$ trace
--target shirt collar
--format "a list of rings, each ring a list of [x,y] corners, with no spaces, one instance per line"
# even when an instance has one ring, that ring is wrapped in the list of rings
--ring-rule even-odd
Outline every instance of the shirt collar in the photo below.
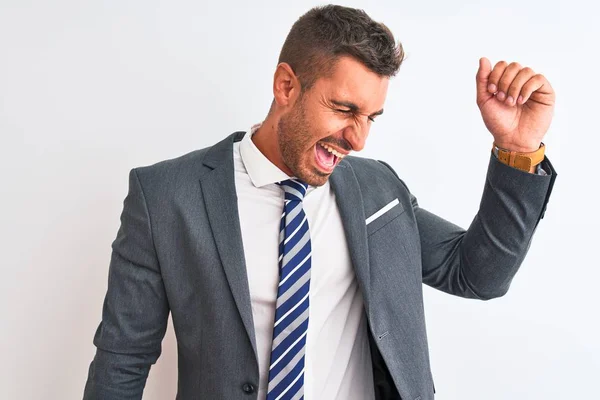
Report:
[[[279,182],[290,178],[287,174],[282,171],[267,158],[261,152],[250,138],[263,123],[259,123],[252,126],[240,143],[240,155],[245,168],[252,182],[255,187],[261,187]]]

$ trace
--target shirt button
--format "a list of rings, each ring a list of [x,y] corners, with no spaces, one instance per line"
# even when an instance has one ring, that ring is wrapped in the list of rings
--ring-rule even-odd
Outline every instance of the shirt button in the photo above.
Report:
[[[245,383],[242,387],[242,389],[246,394],[250,394],[254,393],[255,389],[254,385],[253,385],[249,383]]]

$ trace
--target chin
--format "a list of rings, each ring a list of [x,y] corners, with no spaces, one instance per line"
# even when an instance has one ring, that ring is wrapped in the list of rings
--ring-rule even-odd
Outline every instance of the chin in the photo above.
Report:
[[[294,174],[301,180],[311,186],[317,187],[322,186],[326,183],[332,173],[326,173],[320,170],[313,166],[308,166],[310,167],[305,168],[299,173]]]
[[[327,181],[333,171],[323,171],[316,164],[312,158],[312,153],[308,153],[311,154],[305,158],[296,158],[295,162],[285,163],[292,175],[296,177],[301,181],[311,186],[316,187],[323,186]]]
[[[328,174],[327,176],[321,177],[322,176],[314,177],[311,182],[305,182],[307,183],[311,186],[315,187],[319,187],[324,185],[327,183],[329,176]]]

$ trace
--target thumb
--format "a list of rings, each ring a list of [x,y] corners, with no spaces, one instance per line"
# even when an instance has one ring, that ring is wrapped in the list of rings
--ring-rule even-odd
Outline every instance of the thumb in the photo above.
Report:
[[[491,63],[487,58],[483,57],[479,59],[479,68],[477,72],[476,78],[477,94],[477,104],[487,100],[494,95],[488,91],[488,78],[492,71]]]

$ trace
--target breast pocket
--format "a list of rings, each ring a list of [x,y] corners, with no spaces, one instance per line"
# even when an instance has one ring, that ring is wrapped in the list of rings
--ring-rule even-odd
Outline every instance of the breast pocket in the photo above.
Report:
[[[370,217],[366,219],[367,231],[367,235],[369,236],[385,226],[405,212],[404,208],[397,198],[396,198],[380,209],[371,215]]]

